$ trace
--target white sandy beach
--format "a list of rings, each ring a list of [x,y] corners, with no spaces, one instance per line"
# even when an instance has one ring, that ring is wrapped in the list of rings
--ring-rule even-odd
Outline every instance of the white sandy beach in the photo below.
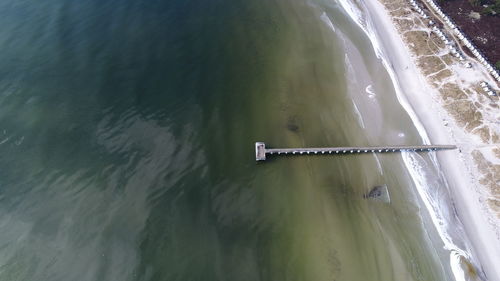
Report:
[[[421,73],[417,66],[414,58],[392,21],[389,14],[378,0],[369,0],[361,4],[369,17],[364,28],[370,37],[375,48],[380,48],[387,67],[392,76],[400,102],[412,118],[422,137],[425,141],[435,144],[457,144],[460,150],[437,154],[437,161],[448,182],[452,200],[460,220],[463,224],[467,236],[472,244],[472,249],[463,249],[477,257],[488,280],[500,280],[500,268],[497,263],[500,259],[500,251],[499,220],[485,205],[484,198],[485,194],[478,181],[479,175],[475,176],[475,171],[466,163],[471,159],[464,154],[469,148],[463,144],[481,145],[476,137],[466,132],[454,123],[436,97],[439,93],[432,87]],[[460,266],[460,255],[467,255],[453,245],[447,246],[449,238],[445,232],[439,231],[439,214],[430,214],[435,218],[434,223],[441,235],[444,243],[450,252],[450,264],[457,280],[467,280]],[[484,75],[485,71],[478,71],[477,78],[488,79]],[[344,1],[343,6],[347,11],[353,7],[347,8]],[[351,17],[355,16],[351,9]],[[482,67],[476,64],[475,68]],[[445,125],[442,120],[447,120]]]

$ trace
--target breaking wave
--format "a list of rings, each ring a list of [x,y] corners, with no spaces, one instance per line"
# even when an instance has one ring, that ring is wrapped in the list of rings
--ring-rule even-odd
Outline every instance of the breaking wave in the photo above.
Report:
[[[470,260],[470,253],[462,249],[455,244],[448,230],[450,216],[455,214],[448,214],[448,209],[447,202],[442,202],[438,196],[443,195],[431,190],[434,186],[431,182],[440,178],[439,166],[436,158],[431,155],[431,163],[426,163],[418,154],[406,153],[402,153],[403,160],[420,197],[431,218],[432,222],[438,233],[444,245],[444,248],[449,251],[450,265],[455,280],[465,280],[465,273],[461,266],[461,259],[464,258]],[[423,125],[418,118],[416,114],[404,95],[395,73],[385,54],[377,37],[372,24],[366,17],[360,7],[348,0],[338,0],[341,6],[349,16],[364,32],[368,37],[372,45],[376,55],[381,61],[384,67],[388,73],[394,86],[398,101],[410,117],[420,136],[425,144],[430,144],[430,139]],[[443,190],[449,190],[444,179],[439,184],[444,185]],[[437,175],[429,175],[428,170],[434,170],[438,171]]]

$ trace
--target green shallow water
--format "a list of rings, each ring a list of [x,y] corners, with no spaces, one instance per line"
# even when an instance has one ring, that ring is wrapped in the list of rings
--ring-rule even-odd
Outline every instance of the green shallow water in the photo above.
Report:
[[[253,144],[259,140],[278,147],[398,144],[422,143],[406,112],[399,106],[389,79],[366,38],[332,1],[132,1],[83,1],[53,0],[42,3],[26,0],[0,3],[0,49],[0,156],[0,279],[4,280],[447,280],[450,274],[440,253],[428,241],[437,234],[424,228],[418,200],[400,155],[375,155],[274,158],[256,165]],[[391,194],[391,205],[362,199],[364,194],[378,184],[388,184]],[[364,92],[368,82],[378,94],[374,99]],[[352,102],[368,117],[361,124]],[[323,13],[332,20],[336,33],[321,19]],[[359,77],[349,73],[346,52]]]

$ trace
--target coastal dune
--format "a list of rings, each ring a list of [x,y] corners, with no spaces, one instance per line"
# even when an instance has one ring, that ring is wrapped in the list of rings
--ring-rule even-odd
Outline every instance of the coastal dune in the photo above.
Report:
[[[404,41],[400,32],[392,21],[392,17],[384,8],[397,7],[401,9],[407,9],[403,3],[388,3],[372,0],[362,3],[350,3],[341,1],[348,12],[355,18],[365,20],[362,25],[371,39],[375,49],[379,50],[381,57],[392,76],[399,100],[412,118],[422,137],[427,143],[456,143],[461,150],[451,153],[436,154],[434,164],[442,170],[448,185],[447,205],[452,206],[450,210],[458,214],[459,224],[449,226],[451,222],[439,221],[444,218],[440,208],[435,208],[431,203],[426,206],[434,219],[433,221],[443,240],[443,246],[450,251],[450,261],[456,280],[473,280],[475,274],[487,280],[500,280],[500,268],[495,264],[500,258],[500,241],[498,229],[498,218],[488,206],[484,197],[486,187],[479,182],[481,175],[478,171],[470,169],[474,147],[498,148],[491,138],[485,142],[478,141],[478,138],[459,125],[453,118],[453,113],[447,112],[445,105],[437,101],[441,92],[422,74],[428,70],[417,61],[411,47],[412,42]],[[485,71],[479,70],[474,74],[473,70],[467,71],[453,65],[459,75],[473,74],[478,84],[481,79],[486,80],[490,78],[484,75]],[[494,135],[499,129],[494,122],[488,124],[488,114],[483,114],[485,127]],[[460,240],[461,225],[463,225],[465,242],[462,247],[454,246],[453,241]],[[478,269],[472,272],[468,269],[468,262],[476,265]],[[411,158],[405,157],[407,165],[414,163]],[[483,100],[486,109],[492,102]],[[361,19],[360,10],[365,13],[366,19]],[[415,174],[414,179],[418,179],[422,175]],[[457,83],[464,80],[457,78]],[[452,235],[447,231],[457,232]],[[426,193],[420,195],[425,198]],[[482,67],[475,64],[476,68]]]
[[[462,193],[450,176],[461,182],[468,176],[454,175],[456,158],[467,154],[453,151],[286,157],[273,157],[264,163],[255,163],[254,142],[261,140],[274,147],[369,146],[390,145],[459,144],[442,132],[426,96],[419,92],[422,82],[382,6],[376,2],[356,3],[331,0],[111,1],[104,6],[100,1],[28,1],[5,0],[0,2],[2,33],[0,60],[0,116],[0,280],[68,281],[135,280],[344,281],[494,280],[491,265],[496,259],[483,244],[494,240],[474,236],[462,206],[457,198]],[[391,200],[375,200],[369,195],[375,186],[385,186]]]

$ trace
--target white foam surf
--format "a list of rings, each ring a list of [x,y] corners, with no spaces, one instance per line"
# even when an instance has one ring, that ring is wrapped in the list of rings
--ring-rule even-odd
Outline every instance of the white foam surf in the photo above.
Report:
[[[333,24],[330,19],[324,11],[323,13],[320,17],[323,22],[333,31],[335,32],[336,31]]]
[[[430,191],[429,178],[426,173],[422,162],[417,161],[415,154],[403,153],[403,160],[420,197],[430,216],[431,220],[443,243],[445,249],[449,251],[451,272],[452,272],[456,281],[465,280],[465,273],[461,266],[461,256],[470,259],[470,253],[462,249],[455,244],[448,231],[448,225],[447,216],[445,215],[438,198]],[[341,6],[350,18],[362,29],[369,39],[376,55],[380,59],[382,64],[388,73],[393,84],[398,101],[410,117],[422,140],[426,144],[430,144],[430,139],[422,123],[406,98],[402,90],[396,74],[382,48],[371,21],[366,19],[366,14],[358,7],[353,3],[348,0],[338,0]],[[433,167],[428,168],[439,170],[439,166],[435,157],[431,157]]]
[[[365,92],[367,93],[370,98],[374,98],[376,95],[376,94],[373,89],[373,87],[371,84],[369,85],[365,88]]]

